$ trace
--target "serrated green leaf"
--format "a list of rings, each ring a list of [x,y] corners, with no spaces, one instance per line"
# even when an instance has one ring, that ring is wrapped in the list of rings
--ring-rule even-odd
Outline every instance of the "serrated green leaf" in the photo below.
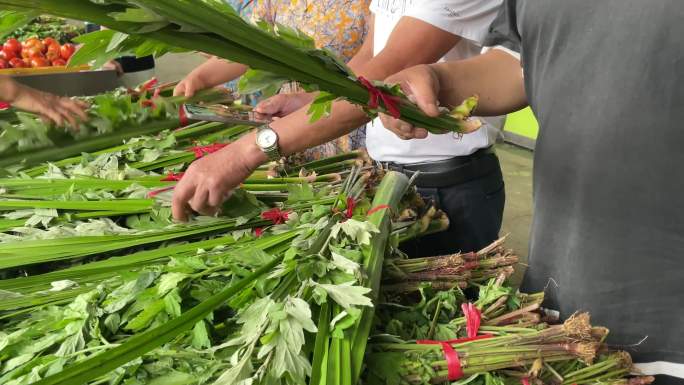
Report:
[[[354,282],[349,282],[337,285],[313,283],[314,287],[322,289],[328,295],[339,305],[346,309],[352,308],[354,306],[362,306],[373,307],[372,301],[366,296],[372,289],[361,286],[356,286]]]

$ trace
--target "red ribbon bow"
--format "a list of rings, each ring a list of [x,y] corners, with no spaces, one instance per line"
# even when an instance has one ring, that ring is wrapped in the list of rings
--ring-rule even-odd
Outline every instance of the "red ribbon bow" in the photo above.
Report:
[[[481,312],[474,304],[470,303],[463,303],[461,306],[463,312],[466,320],[466,329],[468,338],[473,338],[477,336],[481,323]]]
[[[290,211],[284,211],[277,207],[270,210],[261,213],[261,218],[265,220],[269,220],[276,225],[285,223],[289,217]]]
[[[222,149],[228,145],[227,143],[215,143],[210,145],[202,146],[197,146],[190,148],[194,153],[196,158],[201,158],[206,155],[216,152]]]
[[[382,91],[366,78],[361,76],[357,78],[361,84],[369,91],[369,98],[368,107],[373,110],[378,109],[380,100],[383,104],[388,113],[393,117],[397,119],[401,117],[401,113],[398,104],[401,100],[398,97],[388,94]]]

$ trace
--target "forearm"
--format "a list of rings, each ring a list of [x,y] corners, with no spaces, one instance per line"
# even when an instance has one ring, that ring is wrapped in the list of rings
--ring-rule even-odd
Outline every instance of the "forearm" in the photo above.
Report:
[[[498,50],[492,50],[484,54],[467,60],[432,64],[431,67],[434,71],[440,83],[440,102],[444,105],[458,105],[465,99],[473,95],[479,95],[479,102],[476,113],[481,116],[490,116],[503,115],[521,109],[527,105],[527,101],[520,62],[509,54]]]
[[[203,83],[212,86],[216,86],[233,80],[244,74],[249,69],[246,65],[212,57],[204,63],[191,72],[189,76],[197,76],[203,80]]]

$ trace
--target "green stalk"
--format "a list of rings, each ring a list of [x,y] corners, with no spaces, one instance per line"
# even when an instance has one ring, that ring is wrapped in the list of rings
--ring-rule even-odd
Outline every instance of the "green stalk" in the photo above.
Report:
[[[178,141],[186,140],[206,134],[225,127],[226,124],[214,122],[209,123],[203,122],[199,122],[185,127],[178,131],[174,132],[174,135]],[[142,142],[128,143],[92,152],[89,154],[95,156],[133,149],[143,146]],[[62,167],[77,164],[83,160],[83,155],[72,157],[52,162],[55,166]],[[47,165],[41,165],[23,171],[28,175],[34,177],[44,174],[48,169]]]
[[[31,200],[0,200],[0,211],[9,211],[28,208],[33,209],[53,209],[75,211],[135,211],[151,209],[154,205],[155,201],[151,199],[124,199],[120,200],[81,201],[53,201]]]
[[[318,326],[318,330],[315,341],[312,364],[312,372],[309,383],[312,385],[327,385],[320,382],[325,375],[323,371],[326,366],[324,364],[327,353],[327,349],[329,338],[330,324],[331,316],[328,302],[325,302],[321,307],[319,314]]]
[[[368,220],[381,231],[372,238],[370,249],[364,250],[364,266],[368,278],[366,283],[372,290],[370,296],[374,303],[377,301],[380,286],[383,264],[390,233],[392,211],[396,211],[401,198],[409,187],[409,180],[403,173],[389,172],[384,177],[378,187],[372,203],[372,208],[378,208],[387,205],[389,209],[380,209],[370,215]],[[351,361],[352,384],[358,383],[362,372],[366,347],[373,322],[375,308],[365,307],[358,322],[352,330],[353,335],[351,346],[352,355]]]
[[[53,160],[59,160],[82,153],[89,153],[123,143],[124,139],[136,136],[142,136],[156,133],[179,126],[179,122],[176,118],[171,120],[156,121],[146,125],[129,129],[119,130],[115,132],[107,134],[86,138],[72,144],[58,147],[42,149],[28,153],[23,153],[0,159],[0,167],[7,167],[18,164],[29,166]]]

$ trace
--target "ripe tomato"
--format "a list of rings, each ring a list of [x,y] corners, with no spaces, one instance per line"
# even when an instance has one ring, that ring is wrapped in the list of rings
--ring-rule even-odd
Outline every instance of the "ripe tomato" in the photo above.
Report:
[[[50,46],[55,45],[59,45],[59,43],[55,39],[51,37],[48,37],[44,39],[43,38],[42,42],[45,48],[45,50],[49,49]]]
[[[60,48],[62,48],[57,44],[55,45],[50,45],[47,49],[47,50],[45,54],[46,58],[51,61],[56,59],[61,58]]]
[[[22,68],[26,67],[26,66],[23,60],[19,58],[14,58],[10,60],[9,63],[12,68]]]
[[[16,39],[12,38],[6,41],[3,45],[3,50],[7,50],[8,51],[16,53],[14,54],[19,54],[22,48],[22,47],[21,43]]]
[[[23,44],[24,48],[36,47],[37,48],[42,52],[44,48],[42,41],[35,37],[34,37],[27,39]]]
[[[75,46],[73,44],[67,43],[63,45],[62,44],[60,51],[62,59],[66,60],[68,61],[70,57],[74,54],[75,50]]]
[[[8,61],[12,59],[13,58],[17,57],[17,55],[14,51],[10,50],[6,50],[3,46],[3,48],[4,49],[0,50],[0,58],[5,60]]]
[[[31,58],[31,67],[35,68],[42,67],[48,67],[50,66],[50,62],[44,58],[42,57],[36,57],[38,56]]]
[[[65,60],[60,58],[58,58],[51,61],[52,66],[66,66],[66,64],[67,64]]]
[[[22,57],[25,58],[42,57],[43,55],[42,51],[39,47],[35,46],[31,46],[31,47],[23,49],[22,52]]]
[[[7,60],[1,59],[0,60],[0,69],[6,69],[10,67],[10,65]]]

